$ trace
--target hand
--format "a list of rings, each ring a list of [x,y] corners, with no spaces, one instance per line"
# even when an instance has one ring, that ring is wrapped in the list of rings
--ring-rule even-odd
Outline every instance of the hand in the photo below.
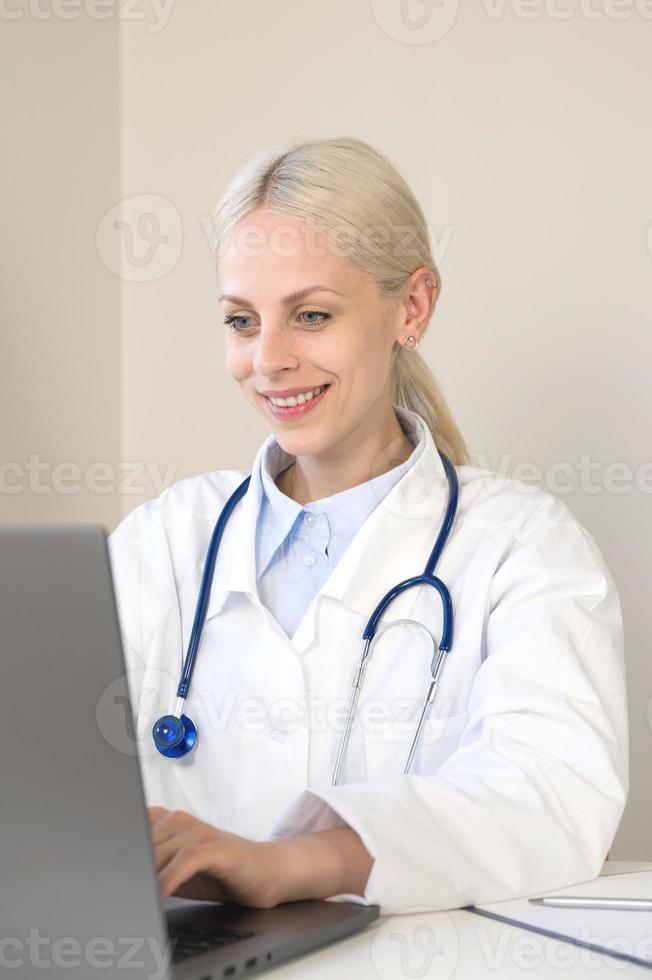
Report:
[[[348,826],[340,826],[272,841],[254,841],[218,829],[183,811],[171,811],[155,805],[148,809],[161,897],[177,896],[208,901],[230,900],[255,908],[269,908],[282,902],[325,898],[344,892],[363,896],[373,860],[357,833]]]
[[[254,908],[270,908],[281,900],[278,884],[283,872],[279,860],[278,847],[275,842],[256,842],[218,829],[183,811],[171,811],[159,806],[152,806],[148,811],[161,897],[163,899],[171,895],[207,901],[231,900]]]

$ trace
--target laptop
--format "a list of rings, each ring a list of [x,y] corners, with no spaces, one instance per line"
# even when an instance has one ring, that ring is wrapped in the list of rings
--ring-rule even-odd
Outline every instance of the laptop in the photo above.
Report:
[[[207,902],[171,897],[161,902],[137,750],[125,751],[107,730],[107,697],[116,710],[115,725],[124,727],[125,711],[131,709],[105,530],[97,525],[0,525],[0,702],[2,725],[0,760],[0,971],[16,978],[47,976],[49,980],[101,977],[105,980],[212,980],[253,975],[365,928],[379,915],[379,906],[317,900],[293,902],[260,911],[229,902]]]

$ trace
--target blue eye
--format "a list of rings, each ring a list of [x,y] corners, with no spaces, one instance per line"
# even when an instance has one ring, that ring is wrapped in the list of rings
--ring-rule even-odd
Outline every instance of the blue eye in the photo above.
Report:
[[[331,314],[319,311],[304,311],[300,316],[306,315],[310,316],[314,315],[320,317],[324,320],[330,319]],[[304,323],[311,324],[311,323],[316,325],[322,322],[322,319],[317,321],[304,321]]]
[[[223,322],[232,330],[236,333],[244,333],[248,327],[238,326],[237,321],[250,320],[250,317],[229,314],[225,316]],[[321,318],[317,320],[302,321],[305,326],[317,326],[322,322],[324,322],[332,317],[332,314],[320,311],[303,311],[300,315],[301,317],[308,316],[315,316]]]
[[[240,328],[235,325],[237,320],[245,320],[250,318],[240,316],[226,315],[223,321],[228,327],[236,332],[242,332],[241,328]]]

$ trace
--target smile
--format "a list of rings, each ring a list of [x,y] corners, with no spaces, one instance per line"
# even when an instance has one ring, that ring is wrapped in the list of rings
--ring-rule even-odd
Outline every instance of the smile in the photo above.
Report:
[[[286,419],[300,418],[312,411],[321,403],[330,385],[323,385],[303,394],[286,398],[273,398],[265,396],[265,401],[270,411],[275,417]]]

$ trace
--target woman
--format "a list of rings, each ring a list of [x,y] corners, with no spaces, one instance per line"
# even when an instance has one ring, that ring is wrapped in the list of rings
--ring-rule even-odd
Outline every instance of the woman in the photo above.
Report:
[[[232,512],[222,538],[186,711],[199,730],[195,747],[181,759],[166,758],[152,743],[152,725],[173,708],[215,520],[248,471],[219,470],[180,481],[130,513],[109,539],[161,894],[233,900],[261,908],[308,897],[378,902],[383,913],[505,900],[593,878],[599,873],[623,811],[628,788],[628,747],[621,610],[617,590],[593,539],[561,501],[540,489],[470,466],[467,448],[416,345],[422,340],[441,288],[422,211],[404,181],[384,155],[358,139],[312,140],[257,157],[234,178],[214,214],[227,369],[239,391],[272,430],[255,457],[249,487]],[[456,517],[436,571],[451,593],[455,622],[453,644],[408,771],[403,772],[443,628],[442,601],[425,583],[401,593],[385,610],[372,649],[350,736],[334,786],[333,772],[367,619],[394,584],[422,573],[441,527],[450,493],[443,456],[451,460],[460,485]],[[244,408],[234,392],[230,426]]]

